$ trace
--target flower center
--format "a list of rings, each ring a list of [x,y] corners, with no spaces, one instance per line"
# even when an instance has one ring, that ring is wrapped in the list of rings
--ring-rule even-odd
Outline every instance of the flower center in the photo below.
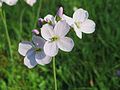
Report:
[[[35,52],[41,52],[43,50],[40,48],[35,48]]]
[[[80,28],[80,22],[75,22],[75,25],[78,27],[76,28]]]
[[[59,37],[57,36],[55,36],[51,38],[52,43],[54,41],[60,40],[59,39]]]

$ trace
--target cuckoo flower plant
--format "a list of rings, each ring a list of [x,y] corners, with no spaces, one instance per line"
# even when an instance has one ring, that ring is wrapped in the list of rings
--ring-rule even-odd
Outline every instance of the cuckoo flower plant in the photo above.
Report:
[[[72,39],[68,37],[64,36],[69,32],[70,28],[68,24],[67,24],[65,20],[63,20],[58,22],[57,22],[54,27],[48,24],[43,25],[43,27],[41,29],[41,34],[44,39],[47,40],[44,46],[44,50],[46,54],[46,55],[51,56],[56,56],[58,52],[59,48],[60,49],[64,51],[69,52],[73,49],[74,43]]]
[[[82,32],[88,34],[93,33],[95,30],[95,24],[93,20],[89,19],[88,18],[89,15],[87,11],[83,9],[79,8],[81,9],[78,9],[74,12],[73,17],[74,18],[69,17],[64,14],[62,18],[63,20],[67,20],[66,21],[70,26],[74,28],[74,32],[75,31],[77,36],[80,38],[82,38]]]
[[[33,68],[34,67],[38,64],[43,65],[50,63],[51,59],[51,57],[46,55],[44,52],[43,48],[45,41],[45,40],[38,36],[36,36],[34,35],[32,39],[32,42],[29,42],[27,41],[19,43],[19,45],[18,52],[23,56],[25,56],[24,60],[24,64],[29,68]]]

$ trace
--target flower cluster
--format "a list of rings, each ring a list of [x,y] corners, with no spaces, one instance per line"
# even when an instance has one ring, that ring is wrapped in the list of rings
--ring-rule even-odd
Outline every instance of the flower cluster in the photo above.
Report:
[[[0,0],[0,7],[2,7],[2,4],[5,3],[10,6],[17,5],[15,4],[19,1],[17,0]],[[35,4],[37,0],[25,0],[25,1],[28,5],[33,6]]]
[[[93,33],[95,30],[95,24],[93,20],[88,19],[88,12],[86,10],[82,9],[81,8],[76,10],[73,15],[73,18],[66,16],[68,15],[63,14],[63,9],[64,8],[60,7],[55,17],[54,16],[49,14],[50,15],[45,16],[44,19],[40,17],[38,22],[41,29],[41,37],[39,31],[35,29],[35,30],[32,31],[33,33],[32,41],[30,42],[21,42],[19,45],[19,46],[18,50],[21,55],[25,56],[24,60],[24,64],[29,68],[33,68],[34,66],[38,64],[43,65],[50,63],[52,57],[56,56],[58,53],[59,49],[66,52],[70,52],[73,48],[74,46],[74,42],[71,38],[66,36],[70,30],[72,28],[73,28],[77,36],[81,39],[82,37],[82,33],[87,33],[85,34]]]

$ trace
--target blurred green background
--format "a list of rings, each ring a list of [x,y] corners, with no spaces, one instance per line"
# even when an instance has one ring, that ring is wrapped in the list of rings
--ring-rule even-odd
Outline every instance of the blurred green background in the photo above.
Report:
[[[96,30],[93,34],[89,35],[83,34],[83,40],[76,37],[74,30],[69,33],[70,38],[71,36],[75,42],[75,46],[72,52],[67,53],[60,51],[56,57],[57,79],[58,86],[58,90],[120,90],[120,75],[117,75],[117,73],[120,69],[120,0],[37,0],[37,3],[32,7],[26,4],[23,0],[19,0],[18,4],[11,7],[4,4],[2,8],[3,12],[5,12],[6,16],[6,21],[11,42],[11,48],[13,56],[13,60],[10,59],[9,49],[5,29],[6,29],[3,23],[1,16],[0,17],[0,90],[54,90],[54,81],[52,67],[52,62],[46,66],[42,66],[38,65],[32,69],[28,69],[23,63],[23,58],[18,52],[18,45],[20,41],[31,40],[31,33],[32,29],[37,28],[37,21],[38,17],[42,17],[42,18],[48,14],[52,14],[55,15],[57,10],[60,6],[64,6],[64,13],[72,17],[74,7],[83,8],[89,12],[90,19],[94,20],[96,24]]]

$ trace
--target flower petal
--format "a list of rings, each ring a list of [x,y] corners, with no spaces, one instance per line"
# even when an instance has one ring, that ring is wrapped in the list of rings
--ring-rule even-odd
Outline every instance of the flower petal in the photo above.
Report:
[[[45,40],[39,36],[34,35],[32,38],[32,40],[36,47],[40,48],[44,48],[43,47],[45,43]]]
[[[81,9],[76,10],[73,15],[73,20],[74,18],[75,22],[84,22],[87,18],[88,20],[88,16],[89,16],[87,11],[80,8]]]
[[[54,34],[53,27],[48,24],[47,24],[43,25],[43,27],[41,29],[41,34],[44,39],[49,40],[50,40],[50,39]]]
[[[95,30],[95,25],[94,21],[93,21],[89,19],[87,20],[81,24],[81,31],[88,34],[91,33],[93,33]]]
[[[36,60],[35,59],[35,53],[33,49],[32,49],[28,51],[24,59],[24,63],[28,68],[32,68],[36,66],[37,64]]]
[[[77,27],[74,23],[74,31],[75,31],[77,36],[81,39],[82,39],[82,32],[79,27],[78,29]]]
[[[57,43],[58,47],[62,50],[68,52],[69,52],[73,49],[74,45],[74,42],[71,38],[67,37],[63,37],[65,38],[61,38]]]
[[[71,27],[74,23],[74,19],[70,17],[66,16],[68,15],[63,14],[62,19],[62,20],[66,20],[66,21]]]
[[[51,62],[52,58],[53,57],[47,56],[41,61],[45,64],[49,64]]]
[[[43,65],[50,63],[51,59],[51,57],[50,56],[46,56],[46,55],[43,50],[42,52],[36,53],[35,58],[38,64]]]
[[[59,21],[55,26],[54,30],[56,35],[60,36],[61,37],[65,36],[69,31],[70,29],[69,25],[67,24],[65,20],[61,20],[63,21]]]
[[[32,43],[30,42],[25,41],[20,43],[19,44],[18,51],[21,55],[25,56],[29,49],[30,50],[32,47]]]
[[[58,48],[56,42],[51,42],[47,41],[44,46],[44,50],[45,54],[49,56],[53,56],[57,55],[58,51]]]

